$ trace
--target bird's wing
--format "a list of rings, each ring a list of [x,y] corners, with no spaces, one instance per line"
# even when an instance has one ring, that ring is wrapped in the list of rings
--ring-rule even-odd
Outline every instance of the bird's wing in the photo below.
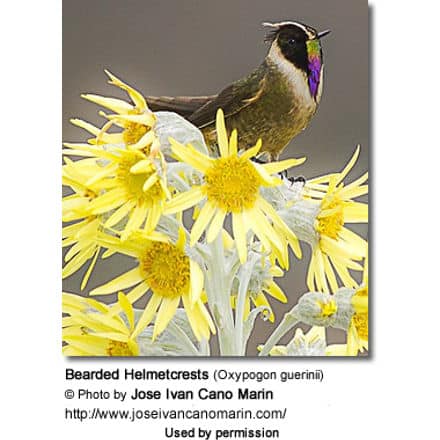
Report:
[[[218,108],[222,108],[226,118],[238,112],[259,98],[263,92],[266,75],[263,69],[257,69],[247,77],[237,81],[226,88],[217,96],[198,109],[187,119],[199,128],[203,128],[214,123]]]
[[[171,97],[165,96],[159,97],[149,96],[145,98],[152,111],[171,111],[179,114],[184,117],[188,117],[198,109],[217,97],[217,95],[213,95],[209,96],[199,96],[193,97],[183,96]]]

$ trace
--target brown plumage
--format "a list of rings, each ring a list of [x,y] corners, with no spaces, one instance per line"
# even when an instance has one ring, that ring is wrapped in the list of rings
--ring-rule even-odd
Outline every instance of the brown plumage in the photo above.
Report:
[[[300,23],[292,22],[267,24],[271,28],[270,37],[270,49],[264,61],[249,75],[231,84],[216,95],[191,97],[182,96],[176,97],[147,97],[147,102],[153,111],[165,110],[178,113],[199,128],[202,132],[207,144],[213,152],[217,153],[215,124],[217,111],[220,107],[224,111],[226,127],[229,134],[236,128],[238,132],[238,148],[241,150],[250,148],[261,138],[263,145],[261,151],[270,160],[276,160],[290,141],[306,128],[316,111],[321,97],[322,87],[322,55],[320,51],[319,38],[327,33],[318,34],[314,29]],[[313,42],[316,53],[312,56],[319,57],[319,72],[310,72],[309,42]],[[310,87],[310,74],[313,74],[314,88],[313,93]]]

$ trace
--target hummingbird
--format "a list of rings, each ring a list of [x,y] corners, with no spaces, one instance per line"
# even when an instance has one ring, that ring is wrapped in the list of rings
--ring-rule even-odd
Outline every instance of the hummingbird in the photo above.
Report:
[[[217,111],[220,107],[224,111],[226,128],[229,134],[236,128],[238,132],[238,149],[245,150],[252,147],[258,139],[262,140],[261,158],[265,156],[265,160],[272,161],[277,160],[290,141],[307,127],[316,112],[321,99],[323,84],[323,56],[320,39],[331,31],[327,30],[319,33],[312,27],[295,21],[285,21],[275,23],[263,23],[269,30],[264,40],[271,45],[266,56],[261,64],[247,76],[234,82],[215,95],[207,96],[147,97],[147,102],[153,111],[163,110],[176,112],[200,129],[210,150],[217,153],[215,124]]]

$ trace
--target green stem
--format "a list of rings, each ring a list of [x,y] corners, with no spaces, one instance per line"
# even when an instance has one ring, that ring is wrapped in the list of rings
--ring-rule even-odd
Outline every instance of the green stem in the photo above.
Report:
[[[242,268],[242,272],[240,278],[240,282],[238,291],[236,308],[235,321],[235,338],[237,342],[237,346],[240,350],[240,355],[244,355],[246,345],[243,340],[243,334],[244,314],[246,298],[248,290],[250,280],[252,275],[252,271],[255,265],[255,258],[248,260]]]
[[[219,342],[220,352],[221,356],[232,356],[240,354],[237,343],[234,337],[234,326],[232,310],[230,302],[230,298],[231,292],[227,289],[225,263],[222,236],[220,233],[212,245],[212,253],[213,259],[211,267],[211,294],[209,299],[213,302],[212,307],[214,317],[217,327],[217,333]]]

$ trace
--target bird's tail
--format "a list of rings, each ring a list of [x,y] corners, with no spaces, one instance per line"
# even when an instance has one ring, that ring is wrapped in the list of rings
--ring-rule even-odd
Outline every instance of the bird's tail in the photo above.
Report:
[[[211,96],[203,96],[191,97],[185,96],[169,97],[165,96],[159,97],[148,96],[146,99],[149,106],[153,111],[169,111],[177,113],[186,118],[199,108],[218,96],[216,94]]]

